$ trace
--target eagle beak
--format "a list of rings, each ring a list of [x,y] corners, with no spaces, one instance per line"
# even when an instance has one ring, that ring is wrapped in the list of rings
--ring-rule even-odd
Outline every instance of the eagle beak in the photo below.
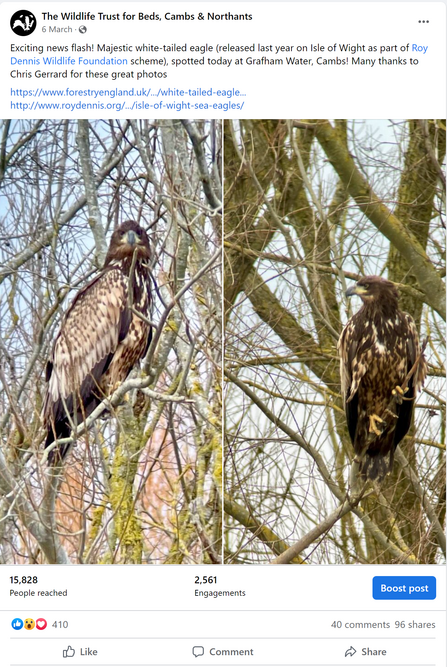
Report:
[[[368,290],[363,287],[358,285],[359,284],[354,284],[346,291],[345,296],[348,297],[355,295],[363,296]]]
[[[136,244],[137,242],[137,237],[134,231],[130,230],[129,230],[126,235],[127,240],[128,244],[132,246]]]

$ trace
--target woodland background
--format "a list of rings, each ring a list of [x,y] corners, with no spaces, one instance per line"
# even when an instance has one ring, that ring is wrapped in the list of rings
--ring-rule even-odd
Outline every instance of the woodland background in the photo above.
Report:
[[[221,408],[219,371],[221,356],[221,127],[219,121],[117,121],[19,120],[0,123],[0,563],[164,563],[219,562],[221,549]],[[44,367],[61,318],[77,290],[102,265],[112,229],[129,218],[148,228],[152,246],[153,297],[156,346],[152,344],[142,368],[133,372],[127,384],[139,384],[98,420],[88,436],[80,437],[62,470],[52,473],[42,461],[43,434],[41,412],[44,389]]]
[[[445,446],[445,122],[437,120],[386,121],[326,121],[247,120],[224,122],[225,184],[224,261],[226,410],[225,507],[226,516],[225,557],[227,563],[445,563],[445,517],[446,501]],[[369,274],[381,275],[399,284],[402,309],[414,315],[421,337],[427,337],[428,378],[416,401],[415,424],[396,454],[394,470],[380,490],[340,517],[340,509],[346,496],[352,450],[342,404],[336,343],[345,322],[361,305],[358,299],[346,300],[344,293],[352,281]]]

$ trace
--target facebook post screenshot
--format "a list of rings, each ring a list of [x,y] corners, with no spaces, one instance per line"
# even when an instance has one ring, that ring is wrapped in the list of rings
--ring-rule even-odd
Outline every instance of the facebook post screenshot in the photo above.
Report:
[[[0,3],[0,667],[446,667],[446,54],[446,2],[155,1],[135,2],[23,0]]]

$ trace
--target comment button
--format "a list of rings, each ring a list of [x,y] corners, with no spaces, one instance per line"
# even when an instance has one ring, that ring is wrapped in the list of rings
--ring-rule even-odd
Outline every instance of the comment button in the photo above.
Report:
[[[377,576],[373,578],[373,598],[377,600],[432,600],[436,598],[436,578],[432,576]]]

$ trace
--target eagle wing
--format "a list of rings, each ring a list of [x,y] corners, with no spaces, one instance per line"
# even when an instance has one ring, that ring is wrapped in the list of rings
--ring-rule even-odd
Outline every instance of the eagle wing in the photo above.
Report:
[[[427,368],[424,355],[422,355],[414,374],[410,379],[408,383],[408,389],[405,395],[405,399],[399,407],[395,431],[395,443],[397,444],[401,441],[408,431],[411,425],[412,416],[414,408],[414,402],[416,394],[421,388],[425,379]],[[414,320],[408,313],[401,313],[405,340],[407,361],[405,374],[409,373],[419,356],[420,350],[418,334]]]
[[[363,343],[359,338],[360,330],[355,324],[355,315],[347,324],[344,328],[338,342],[338,350],[340,358],[340,366],[341,386],[344,405],[349,431],[352,441],[354,441],[357,426],[358,412],[358,403],[357,390],[360,382],[367,369],[367,365],[366,352],[359,355],[359,345]]]
[[[79,410],[88,409],[85,402],[110,364],[119,343],[127,335],[132,315],[127,306],[127,278],[117,267],[103,272],[89,283],[79,292],[66,313],[54,344],[51,357],[47,365],[46,378],[48,383],[43,412],[44,420],[46,425],[63,418],[67,412],[72,414],[75,399]],[[84,407],[80,408],[79,403],[83,403]]]
[[[362,326],[358,326],[357,317],[355,314],[344,328],[338,343],[338,348],[340,359],[341,386],[349,432],[354,443],[359,417],[358,390],[361,381],[373,361],[372,343],[373,339],[373,331]],[[416,393],[422,386],[426,375],[426,362],[422,354],[416,372],[409,381],[405,399],[397,408],[398,418],[395,425],[394,440],[396,446],[410,429]],[[404,373],[401,382],[417,360],[420,350],[417,330],[414,320],[409,314],[401,312],[397,326],[399,333],[398,340],[394,339],[393,349],[395,353],[399,352],[399,356],[404,355],[405,361]]]

